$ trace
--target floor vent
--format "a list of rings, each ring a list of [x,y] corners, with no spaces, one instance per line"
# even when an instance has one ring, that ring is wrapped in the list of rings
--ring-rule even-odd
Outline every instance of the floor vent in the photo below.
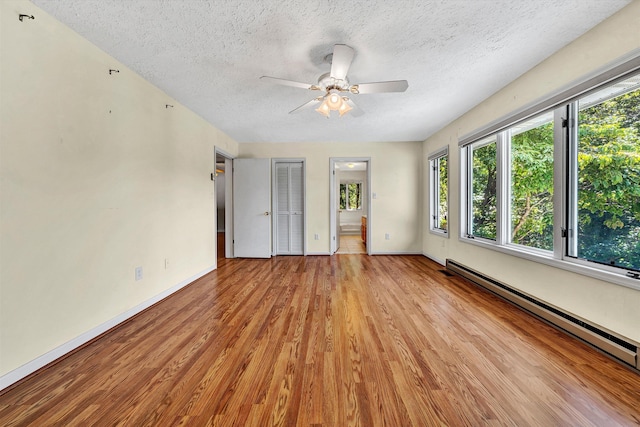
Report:
[[[640,362],[638,356],[640,344],[595,325],[526,294],[451,259],[447,259],[446,264],[447,269],[487,289],[568,333],[594,346],[635,369],[640,369]]]

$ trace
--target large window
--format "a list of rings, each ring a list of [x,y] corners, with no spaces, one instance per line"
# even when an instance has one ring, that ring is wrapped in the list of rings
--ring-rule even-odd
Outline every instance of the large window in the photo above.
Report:
[[[571,141],[575,148],[569,161],[573,163],[578,175],[571,188],[576,204],[569,226],[569,256],[627,269],[640,270],[640,88],[640,77],[636,76],[579,99],[577,103],[577,127],[576,138]]]
[[[639,288],[640,268],[640,72],[640,57],[628,65],[633,71],[614,79],[608,74],[591,78],[573,88],[549,98],[546,105],[534,106],[514,114],[513,121],[501,120],[472,135],[461,139],[461,239],[517,255]]]
[[[429,156],[430,178],[430,213],[431,219],[430,230],[439,233],[448,233],[448,149],[446,148]]]
[[[497,203],[496,196],[497,165],[496,146],[497,144],[495,139],[474,144],[470,147],[471,167],[469,201],[470,205],[471,221],[469,235],[486,239],[495,240],[497,235],[496,211]]]
[[[553,116],[550,112],[511,128],[508,140],[510,156],[510,196],[509,200],[510,228],[509,238],[511,243],[544,250],[553,250],[553,164],[554,150],[553,127]]]
[[[340,209],[347,210],[362,210],[362,182],[350,182],[346,183],[340,183]]]

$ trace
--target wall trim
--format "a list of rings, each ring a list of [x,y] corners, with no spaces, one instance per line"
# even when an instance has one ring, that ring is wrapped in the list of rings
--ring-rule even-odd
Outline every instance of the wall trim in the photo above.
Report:
[[[371,255],[420,255],[424,255],[422,252],[418,251],[387,251],[385,252],[371,252]]]
[[[439,264],[443,266],[446,266],[446,261],[442,259],[435,257],[426,253],[423,253],[424,256]]]
[[[88,343],[92,340],[107,332],[154,305],[198,279],[215,270],[215,265],[186,279],[146,301],[145,301],[113,318],[87,331],[75,338],[59,346],[13,370],[0,377],[0,394],[7,388],[35,373],[46,366],[54,364],[66,356],[73,351]]]

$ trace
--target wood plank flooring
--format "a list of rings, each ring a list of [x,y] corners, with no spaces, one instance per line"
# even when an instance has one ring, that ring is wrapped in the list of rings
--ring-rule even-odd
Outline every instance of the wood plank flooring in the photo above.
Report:
[[[336,253],[341,254],[365,254],[367,251],[364,243],[359,235],[340,235],[340,246]]]
[[[442,267],[421,256],[337,255],[333,256],[279,257],[268,260],[220,259],[218,269],[46,370],[0,395],[0,426],[48,425],[163,426],[175,425],[214,426],[607,426],[640,425],[640,375],[458,277],[442,274]]]

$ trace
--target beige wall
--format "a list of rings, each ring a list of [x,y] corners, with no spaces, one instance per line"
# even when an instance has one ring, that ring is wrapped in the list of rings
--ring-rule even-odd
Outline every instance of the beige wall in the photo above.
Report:
[[[422,191],[422,144],[418,142],[396,142],[394,143],[352,143],[348,144],[326,143],[310,143],[240,144],[240,156],[259,158],[306,158],[306,169],[307,231],[306,235],[307,249],[309,253],[325,254],[330,252],[329,200],[330,188],[330,157],[369,157],[371,172],[371,191],[376,193],[377,198],[372,200],[370,224],[371,232],[371,249],[373,253],[421,253]],[[390,233],[390,240],[385,240],[385,233]],[[320,240],[314,240],[314,234],[319,234]]]
[[[28,362],[181,283],[214,267],[215,259],[213,183],[208,176],[215,168],[215,145],[235,156],[238,144],[112,58],[27,1],[0,1],[1,46],[0,146],[1,198],[0,317],[0,376]],[[134,268],[143,266],[144,279],[134,282]],[[18,21],[18,13],[36,15],[36,20]],[[120,69],[120,74],[108,75],[109,68]]]
[[[424,142],[424,161],[426,166],[428,154],[448,145],[450,162],[450,183],[449,220],[451,237],[447,239],[425,232],[423,238],[424,253],[431,257],[441,260],[452,258],[544,300],[619,333],[636,341],[640,341],[640,291],[616,285],[461,242],[457,239],[459,227],[459,189],[460,163],[457,142],[459,138],[547,94],[567,85],[585,75],[600,69],[607,64],[640,48],[640,33],[638,25],[640,21],[640,1],[637,0],[509,85]],[[428,197],[425,196],[424,227],[428,231]],[[428,189],[426,176],[424,188]]]

